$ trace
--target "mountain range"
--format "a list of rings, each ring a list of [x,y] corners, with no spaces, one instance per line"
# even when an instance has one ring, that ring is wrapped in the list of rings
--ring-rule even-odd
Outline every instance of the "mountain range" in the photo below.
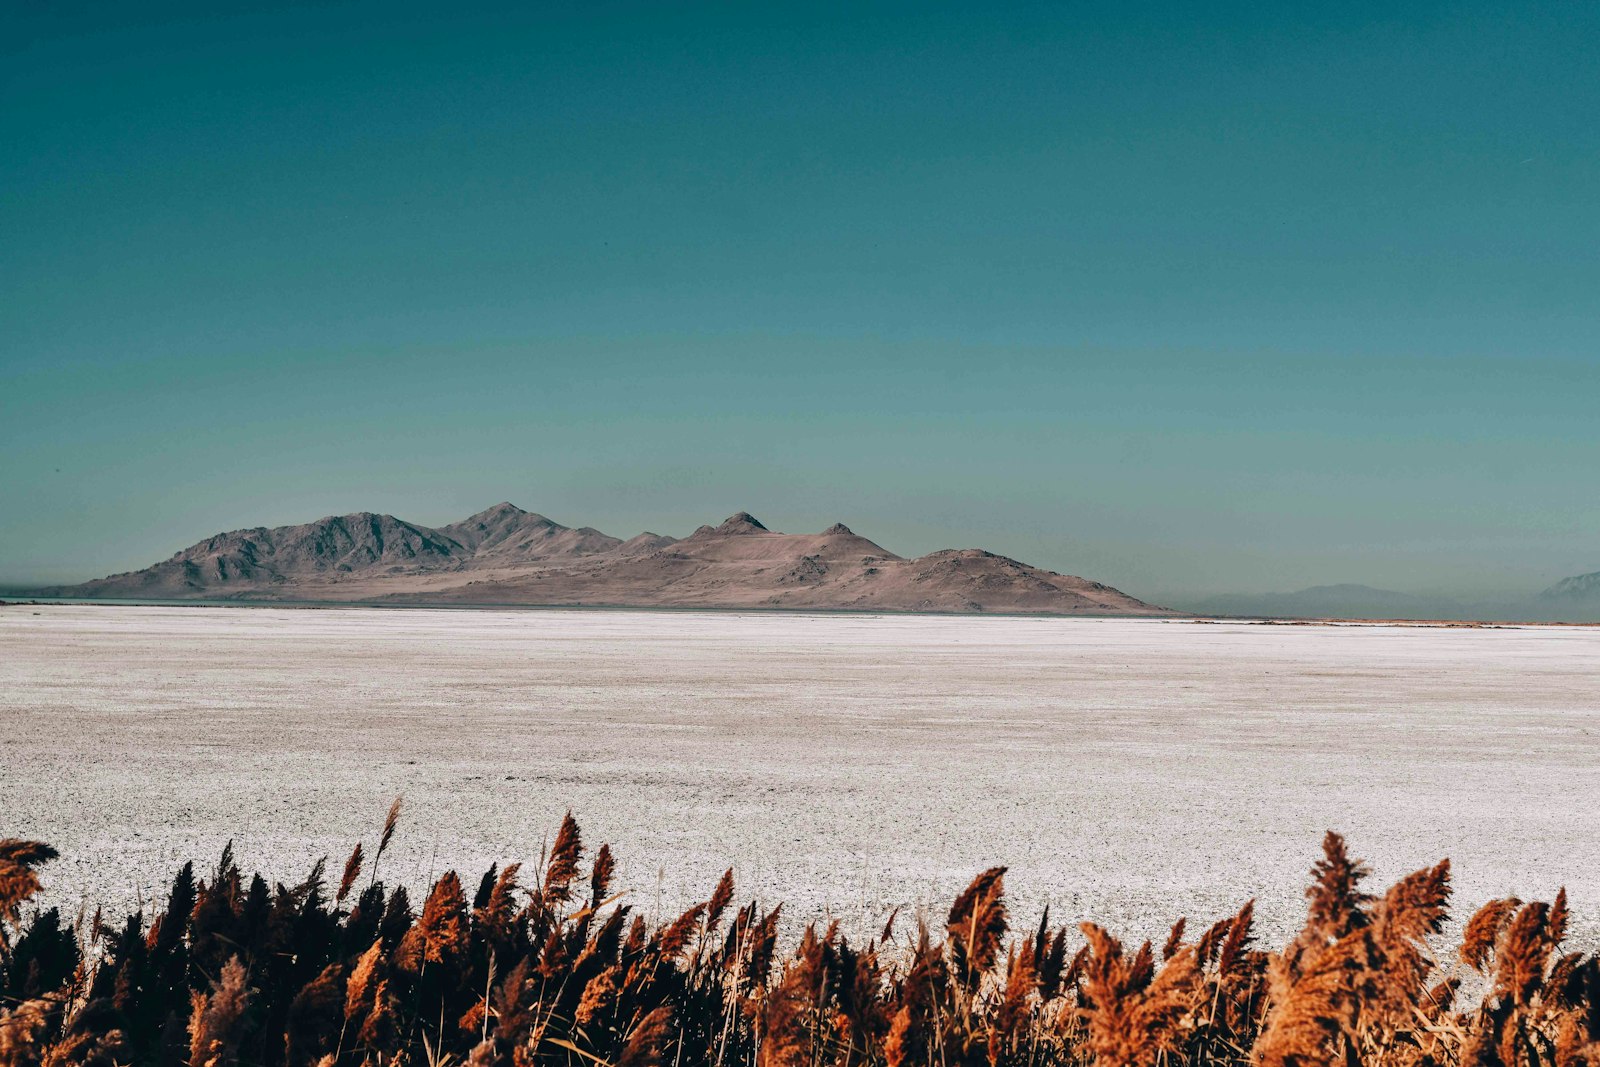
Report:
[[[1097,581],[1050,572],[980,549],[945,550],[914,558],[900,557],[838,523],[816,534],[778,534],[743,511],[680,540],[649,532],[624,540],[587,526],[572,528],[505,502],[457,522],[434,528],[366,511],[293,526],[243,529],[214,535],[146,568],[74,585],[38,590],[43,595],[78,597],[532,605],[739,608],[1027,613],[1077,615],[1172,615]]]

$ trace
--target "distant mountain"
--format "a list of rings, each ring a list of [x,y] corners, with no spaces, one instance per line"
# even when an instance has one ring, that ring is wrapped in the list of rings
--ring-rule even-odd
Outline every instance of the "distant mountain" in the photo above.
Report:
[[[469,553],[462,544],[439,531],[417,526],[390,516],[364,512],[330,517],[297,526],[246,529],[216,534],[144,570],[116,575],[59,590],[60,595],[123,597],[200,597],[244,591],[269,590],[315,579],[334,581],[343,576],[391,572],[400,574],[455,565]]]
[[[1540,593],[1538,599],[1543,602],[1559,605],[1575,605],[1600,608],[1600,571],[1564,578]]]
[[[947,550],[906,560],[837,523],[818,534],[775,533],[744,511],[681,540],[646,532],[624,541],[589,527],[572,528],[504,502],[461,521],[433,529],[372,512],[333,516],[298,526],[247,529],[217,534],[145,569],[38,592],[42,595],[119,598],[511,604],[1078,614],[1171,614],[1101,583],[1047,571],[979,549]]]
[[[1282,593],[1221,595],[1187,605],[1192,610],[1206,614],[1276,618],[1430,619],[1463,617],[1463,605],[1447,599],[1424,597],[1357,584],[1337,584],[1312,587],[1295,592]]]
[[[1600,623],[1600,572],[1591,572],[1563,579],[1541,592],[1532,602],[1529,617],[1572,622]]]

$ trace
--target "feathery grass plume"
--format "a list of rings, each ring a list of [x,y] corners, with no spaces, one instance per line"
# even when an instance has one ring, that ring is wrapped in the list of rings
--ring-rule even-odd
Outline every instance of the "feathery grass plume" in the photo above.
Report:
[[[1196,963],[1201,972],[1202,1004],[1197,1012],[1189,1044],[1196,1054],[1209,1055],[1240,1047],[1259,1030],[1267,973],[1268,955],[1252,949],[1254,900],[1246,902],[1236,914],[1213,925],[1194,946]]]
[[[1187,922],[1186,917],[1179,917],[1170,929],[1169,934],[1163,946],[1161,957],[1163,961],[1170,960],[1182,945]]]
[[[667,1054],[672,1032],[672,1012],[670,1007],[663,1005],[652,1010],[632,1032],[617,1062],[617,1067],[659,1067],[668,1060]]]
[[[44,1061],[45,1067],[114,1067],[133,1062],[123,1025],[125,1020],[106,999],[92,999],[73,1010],[61,1038],[49,1050]],[[10,1063],[1,1054],[0,1063]],[[183,1050],[179,1048],[175,1051],[181,1056]]]
[[[1254,1047],[1258,1061],[1266,1067],[1326,1062],[1361,1045],[1375,1031],[1416,1042],[1408,1033],[1424,1002],[1428,961],[1423,953],[1422,939],[1442,927],[1449,895],[1449,861],[1402,878],[1379,902],[1356,889],[1366,869],[1347,858],[1342,839],[1330,833],[1324,844],[1324,860],[1313,870],[1312,904],[1305,929],[1286,950],[1270,962],[1271,1002],[1263,1030]]]
[[[1067,929],[1064,927],[1057,930],[1054,936],[1049,938],[1047,947],[1038,954],[1037,963],[1041,998],[1047,1002],[1055,999],[1062,991],[1065,977]]]
[[[372,996],[375,992],[375,977],[378,973],[382,943],[375,940],[372,945],[359,957],[347,981],[344,1009],[345,1020],[357,1022],[364,1018],[372,1002]]]
[[[892,941],[895,926],[901,909],[898,905],[890,911],[883,925],[878,938],[879,943],[886,945]]]
[[[618,982],[619,968],[612,964],[587,982],[574,1017],[575,1025],[581,1029],[589,1026],[601,1015],[610,1010],[620,989]]]
[[[348,896],[361,871],[363,862],[363,851],[362,844],[358,842],[347,859],[339,887],[335,897],[336,903],[342,904]]]
[[[547,861],[543,886],[543,895],[546,900],[557,903],[567,903],[571,898],[571,887],[577,875],[582,852],[581,836],[575,820],[569,810],[563,820]]]
[[[1289,981],[1283,977],[1282,957],[1273,960],[1274,989],[1266,1023],[1252,1050],[1260,1067],[1306,1067],[1337,1062],[1358,1029],[1361,1001],[1357,986],[1372,970],[1373,940],[1367,931],[1355,930],[1318,952],[1313,962]]]
[[[296,995],[290,1004],[285,1021],[285,1051],[288,1067],[310,1067],[331,1051],[339,1033],[345,995],[345,982],[342,965],[331,962]]]
[[[1551,906],[1546,922],[1546,937],[1553,949],[1564,940],[1570,916],[1565,886],[1559,888],[1557,895]]]
[[[756,986],[766,986],[777,947],[778,926],[782,905],[780,904],[751,927],[746,957],[748,964],[747,975]]]
[[[1084,964],[1080,1013],[1086,1024],[1087,1046],[1098,1064],[1150,1067],[1181,1044],[1184,1019],[1191,1013],[1200,978],[1197,953],[1193,947],[1181,949],[1156,973],[1150,943],[1146,941],[1132,957],[1127,957],[1120,942],[1097,924],[1085,923],[1080,927],[1086,938],[1088,951]]]
[[[1231,916],[1214,923],[1207,928],[1195,943],[1197,955],[1203,966],[1210,966],[1220,954],[1222,947],[1233,932],[1236,916]]]
[[[834,1001],[834,1029],[839,1032],[839,1041],[849,1050],[870,1050],[879,1047],[890,1023],[885,1011],[884,975],[876,947],[871,945],[863,951],[856,951],[843,938],[834,948],[832,970],[835,976],[831,983]]]
[[[467,904],[459,879],[454,871],[447,871],[436,883],[425,902],[422,913],[408,937],[416,935],[421,944],[423,961],[440,963],[455,959],[464,950],[466,942]]]
[[[378,928],[379,938],[386,947],[392,949],[403,939],[403,935],[409,930],[414,918],[405,886],[397,886],[390,896],[385,906]]]
[[[1298,1067],[1303,1064],[1331,1062],[1334,1047],[1354,1032],[1359,1018],[1359,998],[1352,990],[1365,974],[1381,970],[1376,942],[1366,932],[1372,921],[1367,909],[1374,899],[1359,888],[1370,871],[1361,860],[1350,859],[1343,837],[1332,830],[1325,832],[1322,857],[1312,867],[1306,922],[1294,940],[1268,963],[1269,1003],[1264,1027],[1254,1049],[1257,1061],[1265,1067]],[[1220,951],[1229,938],[1211,939],[1211,931],[1202,941],[1202,953],[1209,953],[1212,941]]]
[[[1436,1020],[1448,1012],[1461,988],[1462,982],[1460,977],[1452,975],[1442,979],[1429,988],[1423,998],[1424,1014],[1431,1020]]]
[[[1417,942],[1429,935],[1438,933],[1446,919],[1450,888],[1450,862],[1447,858],[1434,867],[1421,870],[1407,876],[1390,888],[1374,909],[1373,921],[1382,937],[1404,942]]]
[[[1462,961],[1475,970],[1483,972],[1494,954],[1498,940],[1504,928],[1523,903],[1516,896],[1490,900],[1479,908],[1471,917],[1464,928],[1458,955]]]
[[[7,838],[0,841],[0,962],[9,954],[10,941],[6,926],[16,923],[20,906],[34,896],[43,887],[35,868],[57,857],[57,852],[48,845],[38,842]]]
[[[905,976],[898,984],[898,1008],[891,1002],[892,1013],[883,1052],[890,1067],[910,1067],[933,1060],[931,1046],[937,1004],[942,998],[946,977],[945,960],[940,947],[933,944],[925,923],[919,922],[917,939]]]
[[[1008,1051],[1017,1039],[1032,1009],[1039,985],[1035,953],[1035,941],[1024,941],[1020,949],[1015,949],[1009,954],[1002,993],[994,1013],[991,1029],[991,1042],[1000,1046],[990,1050],[990,1061],[998,1061],[1003,1050]]]
[[[596,854],[591,867],[590,886],[590,908],[599,908],[605,900],[615,869],[615,862],[609,844],[602,844]]]
[[[1312,961],[1318,953],[1352,932],[1365,926],[1370,920],[1365,908],[1373,899],[1359,889],[1360,884],[1371,872],[1362,860],[1350,859],[1343,836],[1331,830],[1324,833],[1323,856],[1312,868],[1312,884],[1307,888],[1308,910],[1307,919],[1300,934],[1283,954],[1284,963],[1291,975]]]
[[[995,963],[1008,926],[1003,879],[1007,867],[993,867],[978,875],[954,902],[947,919],[947,931],[957,979],[970,990]]]
[[[473,909],[473,927],[479,931],[490,946],[496,950],[508,949],[513,938],[517,911],[515,897],[521,865],[513,862],[498,873],[490,887],[483,904]]]
[[[403,794],[397,794],[390,806],[385,818],[378,847],[373,859],[371,874],[371,884],[377,884],[380,863],[395,834],[402,807]]]
[[[403,793],[395,797],[386,815],[380,838],[378,853],[379,858],[386,852],[396,830],[403,801]]]
[[[1547,937],[1546,927],[1551,907],[1543,902],[1532,902],[1522,906],[1507,926],[1500,942],[1495,965],[1494,993],[1520,1006],[1526,1004],[1543,982],[1547,960],[1553,946]]]
[[[358,1032],[359,1042],[378,1055],[379,1061],[386,1054],[392,1057],[399,1049],[403,1022],[401,1002],[390,979],[386,977],[378,980],[374,989],[370,1008],[366,1013]]]
[[[38,1067],[43,1061],[49,1049],[47,1034],[53,1028],[61,1010],[61,996],[56,995],[23,1001],[10,1008],[0,1008],[0,1063],[8,1067]]]
[[[827,943],[835,936],[836,928],[830,929],[824,938],[818,938],[814,924],[803,931],[802,940],[793,960],[784,967],[781,980],[761,1002],[760,1021],[760,1045],[757,1067],[800,1067],[813,1061],[812,1015],[821,1009],[827,975],[825,959]]]
[[[693,906],[678,917],[662,932],[658,943],[660,955],[667,960],[675,960],[684,951],[700,923],[701,918],[708,908],[704,902]]]
[[[1223,939],[1217,958],[1217,970],[1223,974],[1230,974],[1235,972],[1253,940],[1252,932],[1253,926],[1254,899],[1244,903],[1239,912],[1226,924],[1226,935]]]
[[[245,1013],[249,1005],[250,993],[246,985],[246,970],[236,955],[226,963],[220,976],[212,985],[210,993],[193,993],[190,1029],[190,1067],[224,1067],[237,1061]]]
[[[1554,1004],[1564,1007],[1575,1007],[1581,1004],[1581,985],[1577,980],[1582,970],[1585,960],[1584,956],[1578,952],[1563,953],[1550,967],[1544,983],[1545,996],[1552,999]],[[1579,996],[1574,999],[1573,992],[1578,992]]]
[[[730,866],[723,874],[706,906],[706,928],[708,933],[716,928],[730,903],[734,892],[734,882],[733,871]]]

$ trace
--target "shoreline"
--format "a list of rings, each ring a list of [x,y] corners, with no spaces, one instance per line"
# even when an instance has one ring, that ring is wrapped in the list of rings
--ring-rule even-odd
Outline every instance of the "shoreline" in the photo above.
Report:
[[[370,609],[374,610],[529,611],[562,611],[586,613],[747,614],[811,617],[868,617],[995,618],[1055,620],[1074,619],[1121,619],[1193,624],[1232,624],[1273,626],[1350,626],[1467,629],[1547,628],[1600,629],[1600,621],[1584,622],[1502,619],[1392,618],[1231,616],[1181,613],[1150,614],[1128,613],[971,612],[876,609],[695,605],[549,604],[515,602],[342,601],[312,600],[112,598],[108,597],[40,597],[23,594],[0,594],[0,607],[51,606],[233,608],[279,608],[299,610]]]

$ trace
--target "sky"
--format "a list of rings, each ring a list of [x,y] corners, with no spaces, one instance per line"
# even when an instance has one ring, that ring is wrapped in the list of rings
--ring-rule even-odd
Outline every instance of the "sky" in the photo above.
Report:
[[[1588,3],[566,4],[93,4],[9,0],[0,47],[0,581],[58,583],[144,566],[216,531],[368,509],[441,524],[502,500],[624,537],[646,528],[676,536],[745,508],[775,529],[813,532],[839,520],[901,554],[976,545],[1158,600],[1346,582],[1458,597],[1516,595],[1600,566],[1600,77],[1600,6]]]

